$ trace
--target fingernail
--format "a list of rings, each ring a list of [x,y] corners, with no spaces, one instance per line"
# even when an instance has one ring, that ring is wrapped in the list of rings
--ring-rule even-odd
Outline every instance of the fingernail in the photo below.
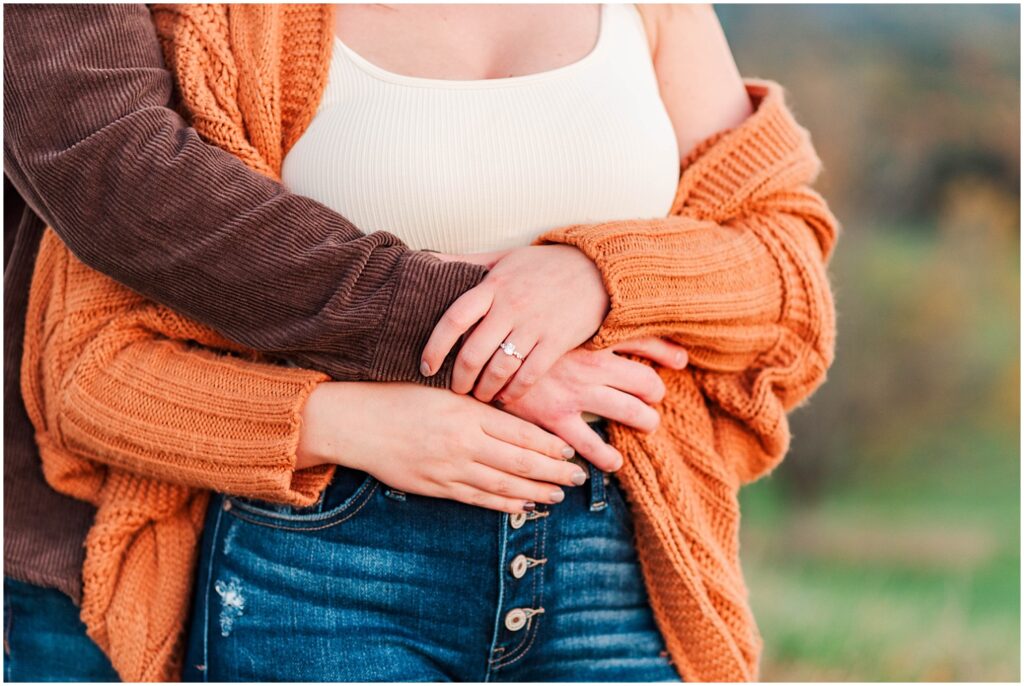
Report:
[[[536,508],[536,503],[532,502],[526,502],[523,506],[523,510],[526,511],[534,511]]]
[[[587,474],[582,470],[577,470],[571,475],[571,480],[574,484],[578,486],[584,484],[587,479]]]
[[[680,367],[684,366],[686,359],[686,354],[680,351],[676,353],[675,357],[676,365]]]
[[[550,499],[557,503],[563,501],[565,496],[564,493],[561,489],[556,489],[558,490],[553,490],[550,494]]]
[[[622,456],[618,457],[615,463],[614,467],[612,471],[618,471],[623,466],[624,462]]]
[[[561,453],[563,457],[567,459],[571,458],[576,454],[573,448],[567,446],[562,448]]]
[[[420,369],[421,375],[426,376],[431,376],[431,371],[430,367],[426,361],[421,361]]]

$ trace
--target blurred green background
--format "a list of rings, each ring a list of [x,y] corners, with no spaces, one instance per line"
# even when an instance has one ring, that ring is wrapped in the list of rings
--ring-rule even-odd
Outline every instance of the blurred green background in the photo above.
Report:
[[[742,560],[765,644],[764,680],[989,680],[1020,680],[1020,441],[1019,412],[1020,101],[1020,7],[1015,5],[719,5],[715,7],[743,75],[781,81],[798,119],[810,130],[825,169],[817,184],[844,226],[831,268],[837,303],[839,333],[836,361],[827,383],[792,417],[793,448],[773,475],[743,490]]]

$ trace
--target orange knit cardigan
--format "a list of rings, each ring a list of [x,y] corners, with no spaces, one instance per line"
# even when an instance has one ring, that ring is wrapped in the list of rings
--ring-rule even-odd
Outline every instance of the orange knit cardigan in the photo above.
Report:
[[[659,430],[647,436],[613,424],[610,439],[626,458],[619,475],[634,515],[638,553],[651,604],[673,660],[685,680],[756,680],[761,641],[749,608],[738,556],[738,488],[777,466],[789,446],[786,413],[822,383],[834,354],[834,311],[825,267],[839,227],[822,198],[809,187],[821,168],[808,134],[787,111],[781,86],[770,81],[745,80],[755,111],[743,124],[704,140],[685,160],[675,201],[668,217],[564,227],[537,240],[576,245],[598,264],[611,299],[610,313],[590,345],[598,348],[641,335],[671,336],[689,349],[691,365],[683,371],[658,369],[667,387]],[[98,512],[86,544],[82,620],[125,680],[165,680],[177,678],[198,542],[210,489],[301,505],[312,503],[331,478],[333,467],[294,471],[301,405],[324,374],[277,365],[86,267],[48,230],[40,247],[27,316],[22,386],[48,482],[59,491],[94,504]],[[154,5],[154,19],[191,122],[208,141],[234,153],[253,169],[276,178],[285,154],[309,124],[325,85],[333,31],[331,7],[308,5]],[[673,40],[673,14],[667,6],[640,6],[654,53],[658,40]]]

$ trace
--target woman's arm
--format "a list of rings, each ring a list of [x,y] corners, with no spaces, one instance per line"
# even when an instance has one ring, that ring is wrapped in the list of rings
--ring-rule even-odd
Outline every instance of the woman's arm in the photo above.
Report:
[[[571,486],[579,468],[563,461],[573,453],[564,441],[529,422],[465,396],[413,384],[334,382],[320,372],[273,364],[163,306],[147,300],[79,262],[50,230],[41,243],[30,298],[22,370],[23,397],[36,432],[46,478],[58,491],[100,505],[113,484],[130,484],[132,475],[162,482],[185,501],[188,493],[172,487],[201,488],[296,505],[313,503],[339,464],[368,471],[393,487],[424,495],[447,498],[507,512],[522,512],[524,502],[559,502],[553,485]],[[618,376],[631,383],[636,373]]]
[[[644,21],[660,93],[676,135],[682,164],[698,143],[719,132],[734,128],[752,114],[753,109],[723,31],[711,5],[703,4],[644,5],[640,14]]]
[[[598,268],[610,303],[606,317],[588,347],[603,348],[637,337],[669,337],[687,348],[693,367],[680,373],[688,382],[672,381],[676,389],[696,381],[719,435],[740,448],[729,451],[738,479],[754,480],[784,456],[789,436],[785,413],[821,385],[834,356],[835,315],[826,266],[840,226],[822,198],[810,188],[821,167],[808,135],[787,109],[782,88],[773,82],[740,79],[717,22],[709,7],[644,6],[643,11],[659,81],[685,156],[677,195],[668,217],[563,227],[541,236],[539,242],[574,246]],[[460,328],[445,324],[464,302],[473,302],[502,268],[500,259],[483,283],[456,301],[433,332],[427,348],[441,355]],[[512,402],[525,391],[519,377],[526,363],[498,399]],[[563,309],[576,289],[544,294]],[[456,379],[472,346],[472,337],[463,347],[456,362]],[[493,388],[487,370],[480,383]],[[675,408],[665,405],[662,411],[674,416]],[[458,317],[464,325],[475,320]],[[529,283],[514,286],[528,291]]]
[[[190,486],[228,491],[241,495],[301,505],[313,502],[333,473],[327,466],[295,472],[295,458],[302,407],[315,386],[329,377],[319,372],[258,362],[256,356],[205,327],[137,294],[79,262],[51,230],[45,233],[40,246],[28,306],[21,373],[22,396],[36,432],[46,478],[58,491],[93,502],[107,467]]]
[[[608,312],[608,294],[600,286],[600,275],[592,263],[574,250],[534,247],[509,252],[486,265],[492,269],[480,284],[455,301],[436,326],[422,354],[427,368],[436,367],[469,328],[480,321],[457,354],[451,387],[458,392],[473,392],[478,398],[487,402],[508,383],[504,396],[513,399],[523,396],[563,353],[588,339]],[[699,142],[711,135],[739,124],[753,112],[720,24],[710,5],[643,5],[641,10],[661,94],[674,128],[682,162]],[[507,336],[528,358],[521,364],[494,350]]]
[[[809,396],[823,381],[834,356],[835,313],[826,267],[840,226],[822,197],[810,188],[821,167],[807,134],[786,107],[782,87],[769,81],[746,80],[744,91],[755,112],[730,129],[731,97],[713,99],[724,104],[717,115],[721,124],[687,154],[676,200],[668,218],[565,227],[542,236],[542,240],[576,246],[591,258],[601,271],[611,302],[609,314],[590,345],[600,348],[636,336],[667,336],[687,347],[692,366],[681,375],[692,375],[708,404],[710,416],[721,436],[746,447],[728,455],[736,458],[735,472],[741,481],[753,480],[775,465],[789,445],[785,412]],[[696,91],[708,77],[683,58],[684,44],[698,40],[685,12],[659,22],[656,55],[660,81],[678,89]],[[721,82],[729,82],[731,59],[718,55]],[[676,108],[680,101],[668,96],[666,104]],[[700,99],[700,91],[686,96]]]
[[[207,489],[296,505],[310,504],[329,481],[335,464],[369,471],[393,488],[511,512],[521,511],[524,501],[554,503],[552,485],[571,486],[577,467],[561,462],[573,454],[564,441],[537,426],[568,434],[590,454],[595,437],[584,434],[580,411],[597,411],[637,428],[653,428],[648,403],[660,400],[661,381],[647,367],[615,357],[614,351],[575,352],[556,376],[511,410],[520,418],[464,396],[411,384],[332,382],[320,372],[271,364],[204,327],[128,290],[75,259],[52,231],[42,241],[31,292],[22,373],[23,396],[36,431],[45,475],[57,490],[98,505],[113,483],[130,483],[131,474],[175,486]],[[624,343],[617,351],[637,353],[679,369],[686,365],[683,351],[661,340]]]

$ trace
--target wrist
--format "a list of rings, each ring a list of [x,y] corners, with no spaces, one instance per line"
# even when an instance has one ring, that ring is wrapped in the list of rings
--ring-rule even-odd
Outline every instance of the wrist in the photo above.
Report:
[[[336,382],[325,382],[317,385],[310,394],[301,410],[301,423],[299,440],[296,449],[296,471],[326,464],[342,464],[339,455],[342,449],[339,431],[340,424],[337,409],[343,384]]]
[[[380,384],[349,382],[324,382],[317,385],[311,393],[302,409],[300,436],[296,451],[296,470],[329,464],[356,469],[364,469],[364,465],[358,459],[359,455],[367,452],[362,444],[366,439],[359,434],[366,431],[372,416],[372,409],[369,414],[361,412],[368,409],[374,387]]]

